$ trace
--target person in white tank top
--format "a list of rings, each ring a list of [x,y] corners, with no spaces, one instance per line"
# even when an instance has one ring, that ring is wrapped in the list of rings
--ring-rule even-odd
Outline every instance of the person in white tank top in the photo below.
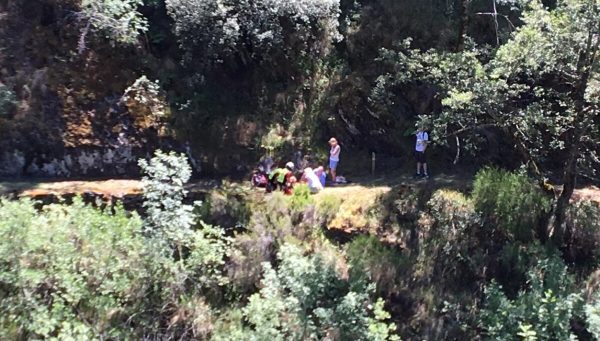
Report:
[[[335,183],[336,181],[336,176],[337,166],[339,162],[339,157],[341,150],[341,148],[336,139],[332,137],[329,141],[330,146],[331,148],[330,150],[329,167],[332,179],[332,182]]]

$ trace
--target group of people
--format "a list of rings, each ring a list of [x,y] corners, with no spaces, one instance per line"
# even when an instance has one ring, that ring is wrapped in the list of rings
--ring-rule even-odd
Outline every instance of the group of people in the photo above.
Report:
[[[318,193],[325,187],[327,175],[325,168],[321,165],[314,168],[306,167],[299,176],[299,181],[296,175],[296,165],[291,161],[286,163],[284,167],[280,168],[271,169],[272,161],[268,159],[260,163],[252,179],[253,185],[259,187],[265,187],[267,192],[271,192],[275,190],[280,190],[286,194],[291,195],[294,187],[298,182],[306,184],[312,193]],[[333,184],[336,180],[336,171],[341,148],[335,138],[330,138],[329,142],[331,149],[330,151],[329,170]]]
[[[299,180],[295,175],[295,171],[296,165],[292,162],[287,162],[283,168],[271,169],[272,161],[259,165],[259,170],[253,177],[252,181],[255,186],[261,187],[265,187],[267,192],[271,192],[278,189],[291,196],[294,186],[299,182],[306,184],[312,193],[319,193],[325,186],[327,176],[324,167],[320,166],[314,168],[308,167],[303,170]],[[416,133],[415,158],[417,165],[417,171],[415,176],[421,178],[429,178],[425,153],[429,142],[429,138],[428,134],[423,127],[419,127]],[[332,137],[328,142],[330,146],[329,163],[328,171],[331,176],[331,180],[334,185],[338,182],[337,169],[340,159],[341,148],[336,139]]]

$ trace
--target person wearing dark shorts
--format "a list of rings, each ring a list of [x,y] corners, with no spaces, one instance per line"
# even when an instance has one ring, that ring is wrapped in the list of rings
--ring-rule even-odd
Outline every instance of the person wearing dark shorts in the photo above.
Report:
[[[416,137],[415,156],[417,164],[417,172],[415,176],[420,177],[428,178],[428,174],[427,163],[425,152],[429,141],[427,132],[425,132],[423,127],[419,127],[416,133]],[[423,173],[420,171],[423,170]]]

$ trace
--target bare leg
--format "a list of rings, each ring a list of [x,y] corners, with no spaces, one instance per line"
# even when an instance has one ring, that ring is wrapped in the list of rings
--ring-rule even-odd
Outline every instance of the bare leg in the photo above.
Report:
[[[423,163],[423,165],[424,175],[428,175],[427,163]]]
[[[330,171],[332,178],[332,182],[335,183],[336,175],[336,170],[334,169],[330,169]]]
[[[417,174],[421,174],[421,163],[419,162],[417,162]]]

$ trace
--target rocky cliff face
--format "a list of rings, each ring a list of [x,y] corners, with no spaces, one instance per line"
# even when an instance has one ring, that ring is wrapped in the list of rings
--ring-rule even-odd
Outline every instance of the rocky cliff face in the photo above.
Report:
[[[423,48],[435,46],[447,47],[454,44],[455,31],[454,14],[437,11],[442,4],[452,7],[449,2],[438,0],[426,4],[416,0],[401,2],[387,0],[367,1],[343,1],[340,32],[345,37],[328,54],[312,60],[283,61],[269,64],[249,63],[242,54],[227,62],[217,63],[209,72],[192,63],[182,63],[185,58],[173,33],[172,21],[159,0],[140,9],[150,22],[150,29],[136,46],[113,44],[102,35],[84,34],[76,15],[78,0],[0,0],[0,176],[79,177],[138,176],[137,159],[148,156],[157,148],[187,152],[197,170],[208,176],[247,172],[264,151],[265,137],[273,134],[281,160],[290,158],[299,148],[326,161],[328,138],[337,136],[347,152],[356,150],[365,155],[372,151],[408,161],[413,148],[410,133],[417,115],[439,111],[440,105],[435,89],[423,85],[394,90],[395,103],[389,112],[378,112],[370,103],[370,96],[378,76],[385,71],[377,59],[381,47],[391,48],[398,41],[413,35]],[[453,154],[439,153],[445,163],[453,162]],[[154,79],[160,79],[160,87],[153,86]]]
[[[58,6],[49,1],[33,0],[26,3],[19,1],[0,1],[0,91],[10,94],[0,110],[0,177],[23,176],[75,177],[84,176],[120,176],[137,174],[137,160],[166,142],[162,139],[159,122],[144,122],[137,119],[141,108],[123,100],[127,87],[134,83],[137,71],[135,58],[140,52],[134,49],[128,51],[113,47],[105,42],[89,41],[90,47],[81,53],[77,52],[79,33],[76,22],[63,15],[69,8]]]

